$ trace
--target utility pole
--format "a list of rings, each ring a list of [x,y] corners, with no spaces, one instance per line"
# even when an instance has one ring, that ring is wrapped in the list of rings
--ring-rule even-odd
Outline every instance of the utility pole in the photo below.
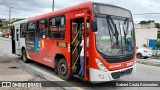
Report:
[[[54,11],[54,0],[53,0],[52,7],[52,11]]]
[[[10,6],[6,6],[9,8],[9,26],[10,28],[11,18],[11,9],[14,8]]]
[[[14,8],[10,6],[6,6],[9,8],[9,28],[11,31],[11,9]],[[10,37],[10,32],[9,34],[9,39]]]

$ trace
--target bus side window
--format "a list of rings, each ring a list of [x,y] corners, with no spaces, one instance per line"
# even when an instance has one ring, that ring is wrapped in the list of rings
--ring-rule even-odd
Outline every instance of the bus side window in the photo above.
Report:
[[[31,23],[28,23],[27,35],[28,34],[27,36],[30,38],[36,37],[35,36],[35,29],[36,25],[35,27],[35,22],[30,22]]]
[[[17,38],[16,38],[18,42],[19,40],[19,29],[16,29],[16,34]]]
[[[20,25],[20,36],[21,38],[25,38],[26,35],[27,25],[28,24],[24,23]]]
[[[47,19],[42,19],[44,20],[37,21],[36,24],[37,25],[36,32],[36,37],[39,38],[46,38],[46,34],[47,30],[46,23],[48,22]]]
[[[50,38],[63,39],[65,36],[65,16],[57,16],[59,17],[54,17],[50,19],[50,22],[48,34]]]

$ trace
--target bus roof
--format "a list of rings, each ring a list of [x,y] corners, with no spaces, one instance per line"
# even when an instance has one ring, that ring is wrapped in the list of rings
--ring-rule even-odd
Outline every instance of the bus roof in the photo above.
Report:
[[[68,12],[74,11],[80,9],[87,8],[92,9],[92,4],[98,4],[111,6],[120,8],[126,10],[127,10],[127,9],[117,6],[109,4],[102,3],[96,2],[85,2],[72,6],[62,9],[54,11],[44,14],[32,17],[27,20],[30,22],[36,20],[44,19],[50,17],[61,15],[62,15]]]
[[[76,10],[86,8],[92,8],[92,2],[86,2],[82,3],[72,6],[62,9],[54,11],[44,14],[40,15],[30,18],[29,17],[29,21],[31,21],[38,20],[43,18],[55,16],[64,14],[65,13]]]
[[[27,23],[28,19],[23,19],[25,20],[21,20],[13,23],[13,25],[15,25],[23,23]]]

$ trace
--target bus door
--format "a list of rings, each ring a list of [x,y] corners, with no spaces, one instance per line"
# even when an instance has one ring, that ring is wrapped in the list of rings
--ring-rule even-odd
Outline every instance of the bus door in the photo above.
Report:
[[[15,54],[15,30],[13,25],[11,29],[12,42],[12,54]]]
[[[14,39],[15,37],[15,53],[16,55],[20,55],[20,26],[19,25],[15,25],[15,34],[14,32],[15,36]]]
[[[78,75],[81,67],[80,62],[80,56],[82,56],[81,54],[82,46],[80,45],[83,39],[84,41],[84,54],[83,52],[84,56],[83,54],[84,58],[83,57],[84,61],[84,78],[82,79],[86,80],[86,70],[87,72],[86,67],[87,69],[86,60],[87,59],[86,56],[87,58],[86,53],[87,53],[86,48],[86,27],[85,29],[86,25],[86,21],[85,18],[77,18],[75,19],[71,19],[71,27],[72,25],[71,30],[72,28],[71,33],[71,71],[74,76],[79,77]]]

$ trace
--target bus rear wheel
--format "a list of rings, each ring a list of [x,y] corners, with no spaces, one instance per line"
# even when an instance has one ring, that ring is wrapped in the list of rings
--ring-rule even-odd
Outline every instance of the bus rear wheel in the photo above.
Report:
[[[24,63],[28,63],[29,61],[28,57],[27,59],[27,54],[25,49],[23,50],[22,51],[22,59]]]
[[[57,66],[58,71],[58,75],[61,76],[59,77],[65,80],[69,80],[70,79],[70,75],[68,73],[68,68],[67,64],[66,59],[63,58],[59,60],[61,61],[58,62],[58,68]]]

